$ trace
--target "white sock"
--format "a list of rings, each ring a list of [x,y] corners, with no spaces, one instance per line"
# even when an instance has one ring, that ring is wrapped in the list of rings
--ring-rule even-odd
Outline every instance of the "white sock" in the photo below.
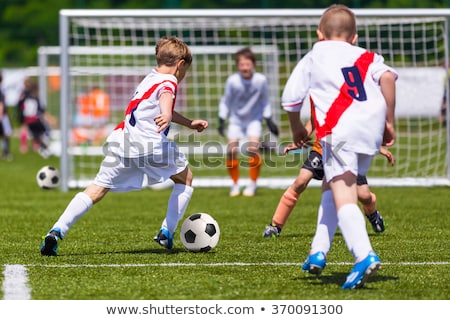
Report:
[[[61,233],[61,237],[64,238],[67,232],[73,224],[77,221],[92,207],[93,203],[91,199],[88,195],[83,192],[78,192],[68,205],[63,213],[55,224],[52,229],[59,228]]]
[[[172,235],[177,227],[178,223],[183,217],[193,193],[193,187],[182,184],[175,184],[173,188],[172,192],[169,198],[167,211],[166,216],[161,226],[169,230],[170,235]]]
[[[368,235],[364,218],[362,212],[356,204],[347,204],[342,206],[338,212],[338,221],[341,232],[349,250],[352,254],[357,262],[365,258],[373,250]]]
[[[332,191],[328,190],[323,192],[320,206],[318,212],[318,217],[316,231],[315,235],[312,242],[311,249],[311,253],[315,253],[321,251],[325,253],[325,256],[329,252],[333,238],[337,228],[338,220],[335,206]]]

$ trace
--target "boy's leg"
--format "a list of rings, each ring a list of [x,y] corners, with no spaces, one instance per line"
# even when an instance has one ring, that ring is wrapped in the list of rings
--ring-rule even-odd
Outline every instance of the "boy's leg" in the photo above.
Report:
[[[313,173],[309,170],[301,167],[299,174],[292,185],[286,189],[280,199],[274,214],[270,225],[267,226],[262,236],[267,238],[273,236],[277,237],[280,233],[285,224],[296,205],[301,194],[306,188],[310,181],[313,177]]]
[[[166,216],[161,226],[169,231],[169,236],[173,237],[173,235],[178,225],[178,222],[183,218],[188,205],[191,199],[194,189],[190,186],[182,184],[175,184],[172,191],[168,201]]]
[[[19,132],[20,138],[20,150],[22,153],[26,153],[28,150],[28,128],[26,125],[22,125],[20,128],[20,134]]]
[[[227,147],[227,151],[226,166],[230,177],[232,181],[232,185],[230,191],[230,196],[233,197],[238,196],[240,193],[239,181],[240,173],[238,155],[238,151],[237,153],[239,143],[238,140],[229,140]]]
[[[325,266],[326,264],[326,256],[330,250],[332,241],[337,228],[338,222],[336,210],[333,199],[333,195],[330,189],[327,190],[324,183],[324,190],[322,194],[322,197],[318,212],[318,217],[316,231],[311,246],[311,250],[302,267],[302,270],[315,274],[320,274]]]
[[[305,190],[312,178],[319,180],[322,180],[324,175],[321,154],[312,150],[302,166],[297,177],[294,182],[285,192],[280,199],[279,203],[273,216],[271,224],[266,226],[263,236],[266,237],[279,236],[281,229],[285,224],[296,204],[302,192]]]
[[[75,195],[57,221],[46,235],[42,244],[41,245],[41,254],[49,256],[57,255],[58,241],[64,238],[70,227],[80,219],[92,206],[94,202],[88,194],[90,191],[101,187],[90,185],[84,192],[80,192]],[[107,192],[107,189],[102,188],[102,192]]]
[[[347,277],[346,281],[342,287],[344,289],[350,289],[362,287],[368,277],[376,273],[381,264],[379,258],[373,251],[367,231],[363,215],[358,205],[358,201],[356,179],[356,173],[363,175],[368,171],[372,159],[371,155],[358,154],[352,151],[341,148],[333,149],[332,145],[325,142],[323,144],[323,158],[325,174],[326,179],[333,193],[334,202],[337,210],[338,225],[348,248],[354,257],[356,263]]]
[[[52,230],[59,229],[62,238],[64,238],[69,229],[92,207],[93,203],[92,199],[84,192],[78,192],[70,202],[63,213],[55,224],[52,228]]]
[[[12,134],[12,127],[10,123],[9,118],[7,115],[3,115],[1,123],[3,136],[2,155],[4,159],[8,160],[12,160],[12,155],[10,152],[10,138]]]
[[[249,161],[249,174],[250,182],[248,186],[244,189],[243,194],[244,196],[251,197],[255,195],[257,185],[257,181],[260,175],[262,160],[258,150],[250,154]]]
[[[261,125],[261,121],[253,121],[248,123],[246,128],[244,128],[245,134],[248,138],[248,140],[242,147],[244,152],[248,157],[249,174],[250,182],[243,191],[243,195],[249,197],[253,197],[255,194],[257,186],[257,181],[260,175],[262,163],[262,159],[259,151],[260,145],[260,139],[262,131]]]
[[[380,260],[373,250],[367,232],[364,219],[361,211],[356,203],[349,201],[350,198],[357,197],[356,182],[356,178],[351,172],[346,172],[341,176],[334,179],[330,184],[334,194],[338,215],[338,222],[340,230],[349,250],[352,254],[356,261],[345,282],[342,287],[344,289],[350,289],[359,288],[363,286],[368,277],[374,275],[381,265]]]
[[[357,204],[356,176],[348,171],[343,174],[334,178],[329,184],[333,194],[337,212],[339,226],[350,252],[354,255],[356,262],[364,258],[373,250],[368,236],[364,219],[362,213]]]
[[[358,175],[357,179],[358,199],[361,203],[365,215],[371,224],[374,231],[380,233],[385,230],[384,222],[383,218],[379,212],[376,207],[376,195],[372,192],[371,192],[369,187],[365,176]]]
[[[171,177],[171,178],[175,183],[171,194],[168,201],[168,205],[165,219],[163,220],[160,231],[154,238],[155,241],[170,250],[173,246],[173,242],[174,234],[179,222],[183,217],[193,194],[192,181],[192,174],[189,168],[187,166],[185,170]]]
[[[41,254],[51,256],[57,254],[58,242],[59,240],[64,238],[66,234],[73,224],[75,224],[83,215],[89,211],[93,204],[101,200],[109,190],[108,188],[102,187],[95,184],[91,184],[82,192],[77,193],[67,206],[63,213],[47,234],[44,239],[43,243],[41,245]]]

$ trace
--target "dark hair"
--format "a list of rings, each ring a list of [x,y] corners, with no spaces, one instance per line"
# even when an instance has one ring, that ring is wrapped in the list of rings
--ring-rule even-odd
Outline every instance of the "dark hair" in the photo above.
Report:
[[[242,49],[241,49],[235,53],[235,60],[237,64],[240,58],[240,57],[244,57],[252,61],[255,66],[256,64],[256,56],[250,48],[251,47],[246,47]]]

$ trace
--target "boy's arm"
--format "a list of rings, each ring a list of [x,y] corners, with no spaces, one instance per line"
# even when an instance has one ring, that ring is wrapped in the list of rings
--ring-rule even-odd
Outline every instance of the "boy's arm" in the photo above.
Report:
[[[380,85],[381,91],[385,99],[387,107],[386,116],[386,121],[385,130],[383,138],[383,145],[388,146],[392,146],[395,142],[395,130],[394,126],[395,116],[395,101],[396,91],[395,84],[396,78],[394,74],[388,71],[381,76],[380,81]]]
[[[179,124],[189,128],[197,130],[199,132],[201,132],[208,127],[208,121],[199,119],[191,120],[185,117],[179,113],[175,111],[174,111],[172,119],[172,121]]]
[[[163,131],[169,126],[172,119],[173,114],[172,113],[173,97],[171,93],[169,92],[166,92],[162,93],[159,100],[159,104],[161,113],[158,115],[154,117],[155,124],[159,126],[159,128],[157,132],[159,133]]]
[[[305,128],[307,132],[308,136],[311,136],[314,130],[314,126],[312,121],[311,120],[310,118],[305,125]]]
[[[309,136],[307,130],[300,120],[300,112],[288,112],[288,117],[290,124],[293,139],[293,143],[298,147],[300,148],[301,147],[309,140]]]

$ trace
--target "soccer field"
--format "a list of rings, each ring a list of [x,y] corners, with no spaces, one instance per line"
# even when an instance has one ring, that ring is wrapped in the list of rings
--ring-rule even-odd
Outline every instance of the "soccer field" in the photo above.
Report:
[[[416,187],[372,187],[378,198],[378,207],[385,219],[387,227],[383,234],[375,234],[367,223],[368,230],[374,248],[382,259],[382,269],[361,290],[345,291],[340,288],[351,268],[352,260],[341,235],[337,234],[328,258],[328,265],[319,279],[301,271],[301,264],[306,256],[315,230],[316,211],[320,200],[320,188],[312,187],[306,190],[279,238],[275,239],[263,239],[262,231],[271,218],[283,189],[260,188],[254,198],[229,198],[226,188],[196,188],[186,214],[206,212],[212,215],[220,225],[221,237],[217,247],[206,253],[192,253],[184,250],[177,233],[174,249],[167,251],[152,241],[164,216],[170,190],[150,190],[119,194],[109,194],[76,224],[61,243],[58,257],[42,257],[39,252],[41,238],[53,224],[78,189],[63,193],[58,190],[45,191],[37,187],[34,174],[45,164],[59,165],[57,157],[45,160],[34,154],[23,155],[17,154],[13,162],[2,161],[0,167],[1,184],[0,231],[4,239],[0,242],[2,277],[2,297],[9,300],[11,286],[17,289],[17,281],[24,282],[21,299],[44,300],[291,300],[444,300],[450,299],[449,192],[449,187],[420,188]],[[24,271],[18,279],[4,271],[20,267]]]

